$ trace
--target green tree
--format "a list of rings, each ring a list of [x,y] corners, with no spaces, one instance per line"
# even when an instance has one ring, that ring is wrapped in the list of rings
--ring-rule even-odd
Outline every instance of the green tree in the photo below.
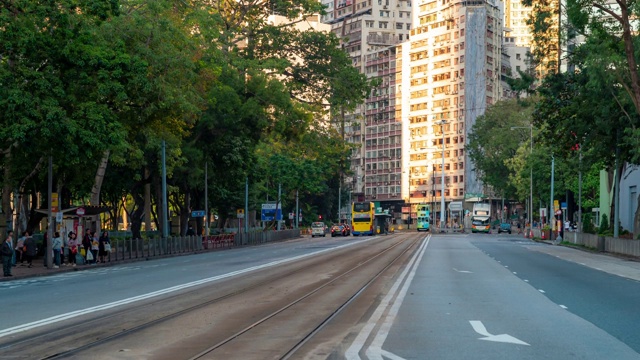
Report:
[[[524,195],[529,193],[529,170],[526,171],[526,188],[524,179],[518,180],[510,176],[513,169],[518,167],[524,174],[525,160],[529,158],[530,146],[530,134],[528,128],[531,123],[531,116],[535,99],[517,100],[513,99],[499,102],[488,109],[486,113],[478,118],[469,135],[469,143],[466,148],[471,159],[475,165],[477,174],[484,183],[493,187],[497,193],[509,199],[518,198],[522,200],[528,198]],[[521,153],[521,166],[513,166],[513,159]],[[512,127],[519,127],[527,129],[517,129],[511,130]]]

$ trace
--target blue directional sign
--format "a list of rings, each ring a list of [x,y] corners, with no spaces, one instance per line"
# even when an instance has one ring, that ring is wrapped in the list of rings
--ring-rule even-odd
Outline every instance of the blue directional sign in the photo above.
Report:
[[[191,212],[191,217],[197,218],[202,217],[204,217],[206,215],[204,210],[196,210]]]
[[[275,220],[279,221],[283,220],[281,207],[276,205],[275,203],[269,203],[265,204],[262,204],[261,215],[261,221],[273,221],[275,216]],[[276,206],[277,208],[277,215],[276,212]]]

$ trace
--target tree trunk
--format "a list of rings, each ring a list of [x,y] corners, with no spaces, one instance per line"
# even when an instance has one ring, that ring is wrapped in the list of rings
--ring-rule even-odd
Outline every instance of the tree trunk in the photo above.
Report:
[[[103,155],[96,173],[93,186],[91,192],[90,205],[96,206],[100,206],[100,196],[101,188],[104,178],[110,154],[110,150],[106,150]],[[96,218],[96,230],[99,231],[101,230],[100,216],[98,215]]]
[[[189,226],[189,214],[191,207],[191,200],[190,191],[186,191],[185,194],[185,201],[184,206],[181,212],[180,211],[181,227],[181,236],[185,236],[188,228]]]
[[[10,146],[6,151],[5,163],[4,172],[4,181],[2,191],[2,210],[4,213],[6,224],[6,230],[14,230],[14,224],[13,220],[14,208],[12,205],[12,201],[11,194],[12,196],[11,173],[10,163],[11,153],[12,147]],[[15,240],[18,237],[14,237]]]
[[[142,238],[141,233],[141,229],[142,221],[144,214],[143,215],[144,209],[144,201],[143,197],[139,196],[139,194],[132,194],[134,201],[134,209],[130,215],[131,227],[132,235],[134,239],[138,239]]]

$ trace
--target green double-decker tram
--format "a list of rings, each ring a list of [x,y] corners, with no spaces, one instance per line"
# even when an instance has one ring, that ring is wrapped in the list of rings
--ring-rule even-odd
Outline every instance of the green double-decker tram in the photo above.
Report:
[[[416,220],[417,224],[416,227],[417,231],[430,231],[430,210],[429,205],[425,204],[418,204],[416,207]]]

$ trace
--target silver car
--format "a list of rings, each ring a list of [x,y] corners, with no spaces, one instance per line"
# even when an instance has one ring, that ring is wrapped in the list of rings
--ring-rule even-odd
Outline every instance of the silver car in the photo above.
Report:
[[[311,233],[312,237],[319,236],[325,237],[326,235],[326,225],[322,222],[313,222],[311,226]]]

